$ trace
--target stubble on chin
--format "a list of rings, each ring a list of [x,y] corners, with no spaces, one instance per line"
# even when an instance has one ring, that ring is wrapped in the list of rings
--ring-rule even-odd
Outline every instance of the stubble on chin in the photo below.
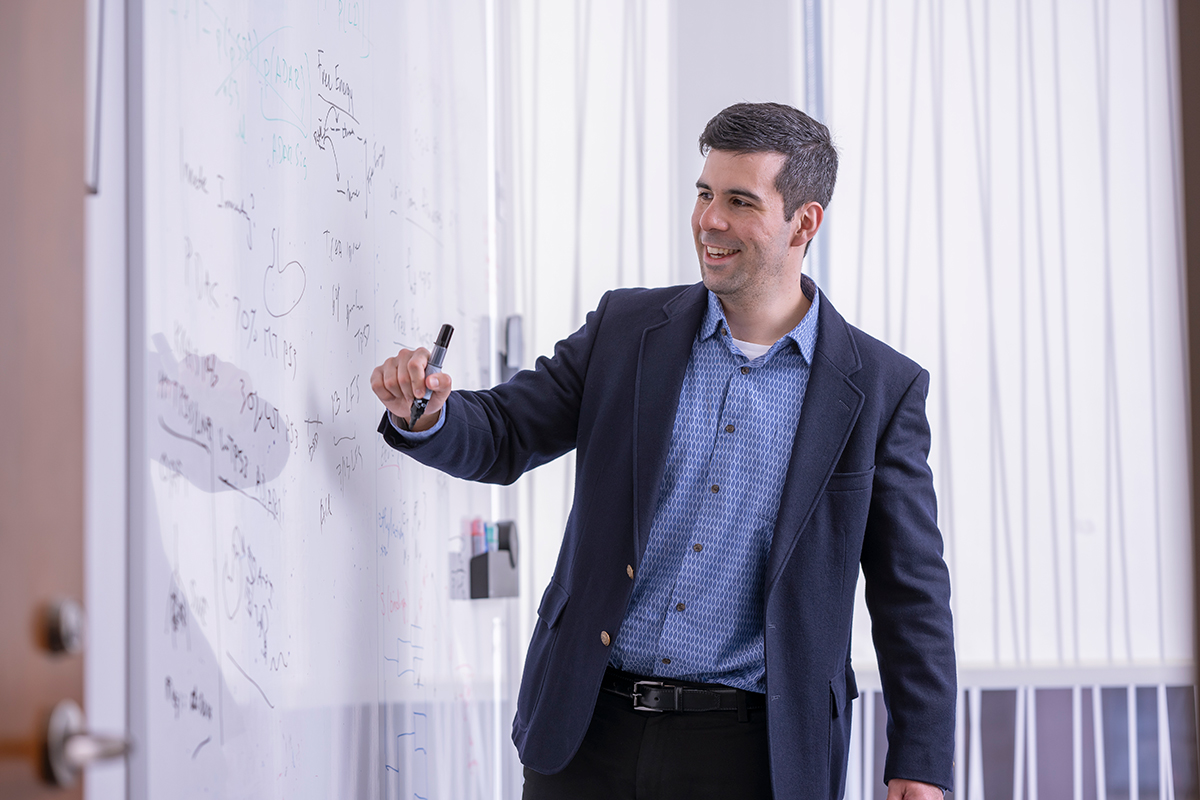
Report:
[[[730,303],[740,303],[744,298],[747,287],[730,280],[722,280],[707,270],[702,273],[704,286],[715,295],[726,305]]]
[[[715,271],[701,260],[700,267],[701,279],[707,289],[720,297],[726,296],[731,291],[726,281],[721,280],[721,276],[715,273]]]

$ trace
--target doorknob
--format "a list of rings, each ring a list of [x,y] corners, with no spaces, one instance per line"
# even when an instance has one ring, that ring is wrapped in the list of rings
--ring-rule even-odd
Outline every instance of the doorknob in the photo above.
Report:
[[[52,711],[47,728],[46,743],[46,777],[52,783],[59,786],[71,786],[85,767],[94,762],[126,757],[130,749],[129,740],[119,736],[94,734],[87,731],[85,714],[74,701],[67,699],[59,702]]]

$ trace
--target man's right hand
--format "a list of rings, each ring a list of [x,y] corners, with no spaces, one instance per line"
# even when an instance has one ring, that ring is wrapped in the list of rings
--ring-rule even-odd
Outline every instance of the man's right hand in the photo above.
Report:
[[[411,408],[415,399],[424,397],[426,388],[432,390],[432,395],[422,416],[412,428],[414,432],[424,431],[436,424],[451,389],[451,377],[444,372],[431,375],[426,379],[425,370],[431,354],[424,347],[413,351],[403,349],[394,357],[389,358],[372,372],[370,383],[374,392],[388,410],[407,424],[411,415]]]

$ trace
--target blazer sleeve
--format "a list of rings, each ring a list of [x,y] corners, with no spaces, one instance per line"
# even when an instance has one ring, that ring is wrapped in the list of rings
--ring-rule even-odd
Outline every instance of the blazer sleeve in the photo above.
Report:
[[[437,434],[420,443],[408,443],[392,427],[385,411],[379,430],[387,444],[424,464],[461,479],[509,485],[526,471],[557,458],[575,447],[582,399],[591,354],[612,293],[606,293],[595,310],[588,313],[584,326],[555,346],[553,357],[539,357],[533,370],[523,370],[507,382],[486,391],[453,391],[447,401],[446,423]]]
[[[949,576],[943,557],[943,541],[936,522],[936,501],[929,463],[930,431],[924,407],[930,375],[922,369],[905,391],[878,441],[873,491],[861,559],[865,580],[865,591],[888,716],[887,733],[889,744],[883,779],[900,778],[953,787],[954,734],[957,693]]]

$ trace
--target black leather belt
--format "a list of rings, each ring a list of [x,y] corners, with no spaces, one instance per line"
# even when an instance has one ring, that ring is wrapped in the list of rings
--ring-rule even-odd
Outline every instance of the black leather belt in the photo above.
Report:
[[[673,680],[664,681],[649,679],[623,672],[610,667],[606,672],[601,686],[602,690],[631,699],[635,710],[664,712],[671,711],[697,712],[702,711],[738,711],[740,719],[744,719],[747,711],[766,709],[765,695],[716,684],[706,684]]]

